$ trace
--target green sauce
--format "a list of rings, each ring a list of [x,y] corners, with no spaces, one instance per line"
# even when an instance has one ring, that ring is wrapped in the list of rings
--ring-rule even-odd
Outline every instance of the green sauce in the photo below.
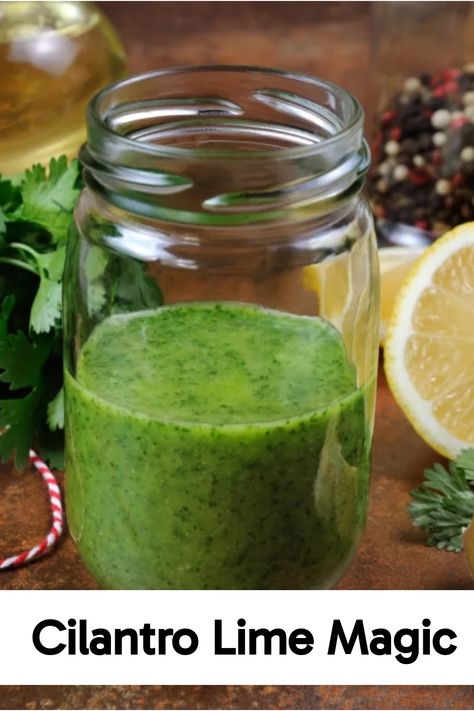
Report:
[[[80,353],[75,378],[66,373],[67,498],[69,525],[84,560],[102,586],[117,588],[292,588],[327,587],[335,582],[347,564],[358,541],[366,516],[370,442],[365,389],[358,389],[340,334],[323,319],[296,316],[235,303],[199,303],[166,307],[153,311],[110,317],[96,328]]]

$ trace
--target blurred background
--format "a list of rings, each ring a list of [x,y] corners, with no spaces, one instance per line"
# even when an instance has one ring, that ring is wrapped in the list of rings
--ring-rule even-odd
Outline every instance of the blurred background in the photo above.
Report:
[[[332,81],[355,94],[366,111],[366,134],[374,147],[375,172],[370,187],[376,217],[416,226],[429,235],[402,236],[402,246],[422,246],[451,226],[474,217],[474,160],[467,165],[460,158],[463,147],[474,157],[474,106],[466,107],[464,99],[474,97],[474,10],[471,2],[52,2],[0,2],[0,74],[3,79],[0,95],[0,172],[12,176],[36,162],[47,162],[52,155],[74,155],[85,138],[85,112],[88,100],[103,86],[125,75],[177,65],[215,63],[263,65],[313,74]],[[455,123],[446,127],[442,154],[431,139],[438,128],[429,122],[434,111],[446,107]],[[398,98],[407,80],[424,76],[421,87]],[[419,189],[420,204],[407,204],[407,193],[414,186]],[[384,127],[379,118],[388,107],[396,113]],[[436,191],[437,178],[449,180],[440,186],[442,201]],[[386,243],[398,243],[391,227]],[[433,199],[428,216],[426,207],[431,193]],[[446,76],[454,68],[459,74]],[[460,70],[471,67],[466,76]]]
[[[47,157],[78,145],[84,139],[83,122],[86,102],[100,87],[123,75],[183,64],[216,63],[257,64],[310,73],[332,81],[353,92],[365,107],[368,135],[372,135],[375,114],[400,87],[404,78],[424,72],[432,72],[474,61],[474,12],[471,2],[89,2],[0,2],[0,73],[3,79],[0,97],[0,170],[5,173],[17,172],[41,157],[42,150]]]
[[[295,2],[103,2],[98,4],[121,35],[127,53],[130,72],[135,72],[188,63],[233,63],[260,64],[315,74],[339,84],[354,93],[365,107],[368,121],[372,121],[374,112],[398,87],[403,77],[425,71],[434,71],[450,66],[461,66],[468,61],[474,61],[474,10],[471,2]]]

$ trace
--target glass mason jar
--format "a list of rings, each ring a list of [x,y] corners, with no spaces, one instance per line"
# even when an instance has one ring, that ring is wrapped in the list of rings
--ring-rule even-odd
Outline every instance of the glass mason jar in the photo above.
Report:
[[[349,563],[363,530],[367,509],[378,346],[378,272],[372,220],[360,192],[369,159],[363,136],[363,113],[356,99],[337,87],[315,78],[259,68],[215,66],[170,69],[134,77],[107,87],[93,99],[88,112],[88,143],[81,152],[86,187],[76,209],[76,227],[70,239],[65,278],[66,487],[69,527],[84,561],[101,586],[113,588],[320,588],[334,585]]]

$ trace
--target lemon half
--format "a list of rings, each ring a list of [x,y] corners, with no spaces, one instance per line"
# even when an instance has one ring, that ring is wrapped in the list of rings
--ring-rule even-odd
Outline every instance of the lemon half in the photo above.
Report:
[[[425,441],[444,456],[454,459],[463,448],[474,445],[474,221],[455,228],[428,248],[413,265],[403,284],[396,300],[385,340],[385,369],[392,392],[415,429]]]

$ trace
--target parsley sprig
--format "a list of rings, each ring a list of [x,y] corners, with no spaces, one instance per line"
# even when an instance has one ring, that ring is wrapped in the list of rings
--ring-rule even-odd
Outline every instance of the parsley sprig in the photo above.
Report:
[[[64,266],[66,243],[73,210],[80,190],[78,161],[69,161],[63,156],[51,161],[47,170],[39,164],[14,179],[0,178],[0,457],[4,462],[14,456],[18,468],[23,467],[28,460],[28,450],[39,437],[41,444],[41,453],[54,465],[61,466],[63,446],[62,436],[63,418],[61,336],[61,283]]]
[[[439,464],[435,464],[432,469],[425,470],[425,481],[416,489],[411,492],[412,502],[408,505],[408,510],[413,523],[428,533],[427,543],[440,549],[445,549],[449,551],[460,551],[463,547],[463,531],[470,523],[474,515],[474,448],[469,448],[462,451],[455,462],[450,462],[447,469]]]

